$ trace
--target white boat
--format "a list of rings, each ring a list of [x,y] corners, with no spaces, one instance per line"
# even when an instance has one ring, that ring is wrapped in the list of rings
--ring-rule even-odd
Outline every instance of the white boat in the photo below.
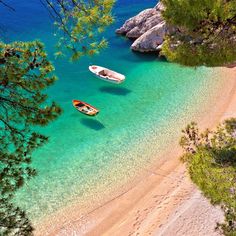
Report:
[[[125,76],[121,74],[106,68],[100,66],[94,65],[90,66],[89,65],[89,70],[99,78],[106,81],[113,83],[118,84],[122,83],[125,79]]]

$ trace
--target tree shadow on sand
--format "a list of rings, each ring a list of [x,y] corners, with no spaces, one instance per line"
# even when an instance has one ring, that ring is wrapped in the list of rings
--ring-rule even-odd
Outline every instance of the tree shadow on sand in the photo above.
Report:
[[[132,92],[131,90],[124,88],[119,87],[115,87],[103,86],[105,87],[101,87],[100,90],[100,91],[104,93],[108,93],[114,95],[125,96]]]
[[[104,129],[105,127],[102,123],[97,120],[87,118],[83,118],[82,120],[81,118],[81,124],[82,124],[87,127],[94,130],[98,131]]]

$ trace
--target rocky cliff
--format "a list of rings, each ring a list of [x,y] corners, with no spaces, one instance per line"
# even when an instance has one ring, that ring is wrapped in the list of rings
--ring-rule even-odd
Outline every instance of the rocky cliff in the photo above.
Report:
[[[162,17],[161,13],[163,9],[163,4],[159,2],[154,8],[144,10],[137,15],[127,20],[121,28],[116,30],[117,35],[118,34],[124,35],[131,39],[135,39],[135,40],[131,47],[133,50],[143,52],[159,51],[164,40],[164,37],[167,31],[167,27],[165,22]]]

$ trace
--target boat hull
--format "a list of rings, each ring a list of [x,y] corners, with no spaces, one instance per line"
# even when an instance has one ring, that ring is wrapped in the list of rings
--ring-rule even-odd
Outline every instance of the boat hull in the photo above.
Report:
[[[93,73],[94,76],[104,81],[109,82],[115,84],[120,84],[125,81],[125,76],[121,74],[111,70],[104,67],[98,66],[92,65],[94,66],[89,66],[89,70]],[[104,71],[109,74],[107,75],[100,75],[101,70],[102,71]]]
[[[87,103],[83,102],[79,100],[73,100],[72,102],[73,106],[77,109],[76,110],[83,114],[87,116],[96,116],[99,112],[100,111],[96,108]],[[85,112],[88,111],[90,112]]]
[[[116,84],[120,84],[124,81],[113,81],[109,79],[104,78],[98,75],[94,74],[95,78],[96,76],[97,78],[110,83]]]

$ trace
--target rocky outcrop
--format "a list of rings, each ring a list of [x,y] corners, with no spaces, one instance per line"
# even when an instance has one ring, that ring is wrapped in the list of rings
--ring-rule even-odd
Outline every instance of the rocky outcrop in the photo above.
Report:
[[[162,17],[162,12],[164,8],[162,3],[159,2],[155,7],[151,9],[147,9],[141,12],[137,15],[127,20],[121,28],[116,30],[116,33],[124,35],[129,38],[136,39],[132,45],[131,48],[136,51],[145,52],[155,51],[159,51],[164,40],[165,35],[167,31],[167,27],[165,22]]]
[[[135,51],[146,52],[155,51],[159,51],[164,40],[164,39],[166,32],[166,23],[163,21],[153,27],[138,38],[131,46],[131,48]]]

